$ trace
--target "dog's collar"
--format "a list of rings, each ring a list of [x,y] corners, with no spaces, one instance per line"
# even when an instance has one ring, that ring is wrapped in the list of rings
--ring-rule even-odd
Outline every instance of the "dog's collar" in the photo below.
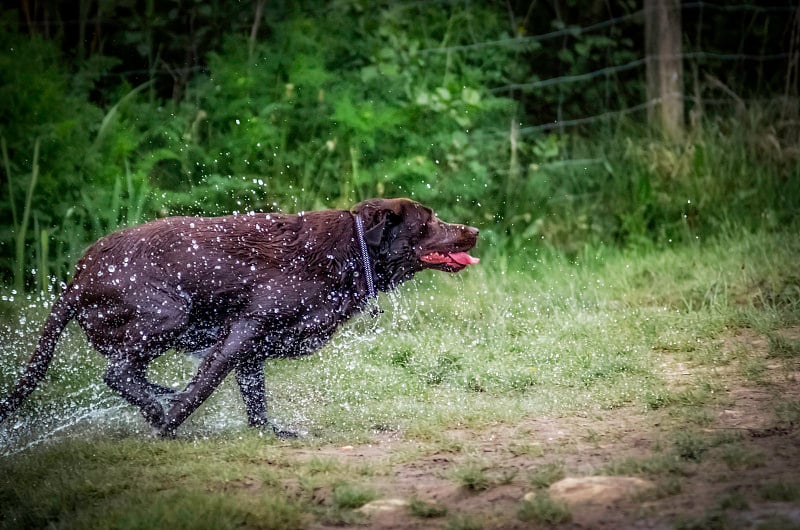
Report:
[[[354,215],[355,221],[356,231],[366,283],[368,291],[368,304],[372,305],[370,312],[373,317],[382,312],[376,301],[378,296],[376,288],[373,270],[365,238],[363,222],[361,215]]]

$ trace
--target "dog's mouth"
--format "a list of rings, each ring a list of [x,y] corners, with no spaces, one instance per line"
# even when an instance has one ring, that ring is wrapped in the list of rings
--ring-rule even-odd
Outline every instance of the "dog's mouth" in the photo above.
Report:
[[[451,253],[431,252],[420,257],[421,261],[435,268],[448,272],[457,272],[465,268],[466,266],[479,263],[479,259],[472,256],[465,252],[455,252]]]

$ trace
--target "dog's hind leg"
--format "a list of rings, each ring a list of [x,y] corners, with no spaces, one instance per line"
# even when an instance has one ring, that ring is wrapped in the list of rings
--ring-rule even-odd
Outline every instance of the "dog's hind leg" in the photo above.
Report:
[[[105,383],[131,404],[139,407],[144,418],[155,428],[159,428],[164,422],[164,409],[155,397],[157,393],[166,393],[162,390],[171,392],[173,390],[148,382],[145,377],[146,366],[140,359],[131,359],[125,356],[118,356],[110,359],[104,378]],[[157,392],[154,387],[161,388],[162,392]]]
[[[174,436],[176,430],[210,395],[235,366],[239,364],[250,355],[255,355],[261,337],[259,333],[260,323],[255,320],[240,320],[232,323],[224,336],[213,348],[201,363],[195,375],[184,390],[176,395],[172,405],[166,414],[164,425],[156,431],[162,436]]]

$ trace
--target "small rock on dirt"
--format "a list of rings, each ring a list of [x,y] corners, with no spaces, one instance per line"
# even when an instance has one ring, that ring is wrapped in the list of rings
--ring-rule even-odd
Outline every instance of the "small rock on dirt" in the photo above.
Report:
[[[591,476],[589,477],[569,477],[561,480],[551,485],[549,491],[551,498],[562,501],[572,506],[584,504],[607,505],[617,501],[634,497],[655,488],[655,484],[651,481],[635,477],[617,476]]]
[[[409,503],[403,499],[377,499],[379,500],[372,501],[360,507],[357,511],[358,511],[367,515],[371,515],[399,510],[407,507]]]

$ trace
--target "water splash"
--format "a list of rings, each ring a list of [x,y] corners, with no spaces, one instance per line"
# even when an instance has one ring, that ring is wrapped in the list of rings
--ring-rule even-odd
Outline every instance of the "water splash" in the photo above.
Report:
[[[8,430],[0,431],[0,456],[12,456],[44,443],[57,440],[66,437],[70,437],[70,431],[76,430],[80,426],[86,423],[91,424],[105,419],[124,408],[123,404],[110,406],[106,403],[99,403],[86,408],[81,408],[62,418],[60,422],[40,432],[31,432],[31,422],[18,421]]]

